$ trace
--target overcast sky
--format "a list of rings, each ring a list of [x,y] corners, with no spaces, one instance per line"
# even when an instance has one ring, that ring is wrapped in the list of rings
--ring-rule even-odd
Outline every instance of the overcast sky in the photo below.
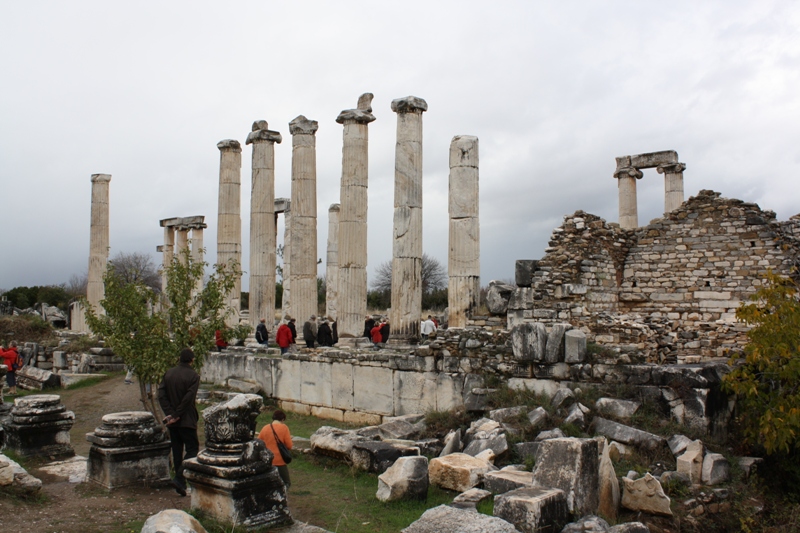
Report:
[[[369,127],[369,273],[391,256],[396,115],[390,108],[391,99],[412,95],[426,99],[429,109],[424,115],[424,252],[448,264],[448,147],[455,134],[480,137],[481,280],[513,279],[515,259],[539,259],[563,216],[583,209],[616,223],[618,210],[615,156],[674,149],[685,165],[685,198],[707,188],[774,210],[781,220],[800,212],[800,3],[772,1],[536,1],[274,2],[209,2],[3,1],[0,20],[0,288],[61,283],[88,270],[91,173],[110,173],[110,253],[145,252],[161,263],[155,249],[164,239],[158,220],[177,216],[206,215],[207,261],[215,263],[220,139],[237,139],[243,144],[242,190],[243,266],[248,269],[251,146],[243,146],[253,120],[264,119],[285,138],[276,148],[276,197],[290,197],[291,142],[287,123],[300,114],[317,121],[318,254],[325,262],[329,206],[339,201],[343,127],[334,121],[341,110],[354,108],[359,94],[372,91],[375,120]],[[662,215],[664,178],[651,168],[638,183],[640,225]]]

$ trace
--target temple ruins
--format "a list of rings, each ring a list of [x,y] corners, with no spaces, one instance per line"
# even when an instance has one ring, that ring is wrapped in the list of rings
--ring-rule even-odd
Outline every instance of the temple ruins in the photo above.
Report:
[[[167,289],[167,267],[173,262],[173,257],[186,258],[186,252],[190,254],[193,262],[202,263],[204,259],[203,236],[203,231],[207,226],[204,221],[205,216],[191,216],[189,217],[174,217],[160,220],[159,225],[164,228],[164,244],[157,247],[157,251],[162,253],[162,267],[161,271],[162,279],[162,293]],[[197,292],[202,291],[202,285],[197,287]],[[162,304],[166,303],[166,298],[163,298]]]
[[[235,140],[223,140],[216,144],[220,152],[219,187],[217,241],[217,264],[224,265],[236,264],[238,269],[242,268],[240,197],[241,179],[241,144]],[[225,319],[227,325],[232,326],[239,324],[241,293],[241,280],[239,276],[233,291],[228,296],[227,302],[229,307],[233,312],[228,314]]]

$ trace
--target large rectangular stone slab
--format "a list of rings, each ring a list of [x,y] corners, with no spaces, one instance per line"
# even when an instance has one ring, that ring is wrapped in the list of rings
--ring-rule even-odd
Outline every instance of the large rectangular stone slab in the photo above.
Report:
[[[380,367],[367,367],[355,366],[354,371],[354,383],[359,384],[354,389],[354,409],[360,411],[385,415],[394,415],[394,393],[393,388],[394,382],[392,369]]]
[[[301,401],[308,404],[313,405],[329,407],[332,405],[332,395],[331,364],[305,361],[300,363],[301,373]]]
[[[302,365],[300,361],[289,359],[282,359],[275,370],[275,396],[280,399],[286,401],[302,402]]]
[[[332,396],[331,403],[332,407],[348,411],[354,409],[354,400],[353,365],[346,363],[333,363],[331,366],[331,392]]]
[[[435,373],[426,373],[394,371],[394,389],[395,393],[394,406],[395,415],[414,414],[420,414],[436,409],[437,399],[437,377]]]

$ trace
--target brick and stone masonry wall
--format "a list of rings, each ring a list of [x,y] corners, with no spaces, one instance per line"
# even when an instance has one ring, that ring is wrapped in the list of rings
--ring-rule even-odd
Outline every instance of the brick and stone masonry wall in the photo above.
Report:
[[[686,356],[719,357],[745,345],[747,327],[736,321],[735,310],[759,288],[767,271],[796,276],[800,246],[800,215],[779,223],[773,211],[763,211],[755,204],[721,197],[715,191],[703,190],[663,218],[635,230],[625,230],[598,217],[581,211],[566,217],[563,225],[554,231],[544,258],[537,262],[526,261],[531,271],[530,282],[516,289],[508,304],[508,328],[534,320],[550,324],[564,322],[584,329],[592,340],[607,344],[627,345],[646,352],[652,362],[675,362]]]

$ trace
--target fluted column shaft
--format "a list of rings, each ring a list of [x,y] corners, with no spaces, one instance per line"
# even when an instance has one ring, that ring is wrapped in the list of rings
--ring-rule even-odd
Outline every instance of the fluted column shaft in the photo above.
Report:
[[[241,217],[240,213],[241,175],[241,147],[239,142],[235,140],[224,140],[217,144],[221,154],[220,161],[217,239],[217,264],[227,264],[235,262],[241,270]],[[226,324],[230,326],[238,325],[239,317],[241,293],[241,277],[239,276],[232,292],[228,295],[226,303],[234,312],[226,317]]]
[[[467,320],[479,304],[480,286],[480,235],[479,212],[479,147],[478,138],[473,136],[455,136],[451,142],[449,156],[450,173],[449,178],[449,229],[448,288],[449,327],[463,328],[467,326]]]
[[[332,204],[328,211],[328,232],[326,262],[326,309],[325,314],[335,320],[338,316],[337,308],[339,267],[338,260],[338,248],[339,226],[340,204]]]
[[[621,228],[626,229],[634,229],[638,227],[638,208],[637,203],[636,180],[642,178],[642,172],[635,168],[628,167],[616,171],[614,176],[618,179],[619,201],[619,223]]]
[[[427,110],[427,103],[421,98],[410,96],[392,101],[391,108],[397,115],[397,131],[395,161],[392,279],[390,324],[391,338],[395,340],[415,340],[419,338],[422,295],[422,113]]]
[[[662,165],[657,167],[658,172],[664,174],[665,182],[665,213],[669,213],[680,207],[684,200],[683,172],[687,166],[682,163],[676,163],[674,164]]]
[[[176,228],[175,243],[175,254],[182,263],[186,264],[187,260],[187,256],[186,254],[189,249],[189,240],[188,238],[189,228],[183,227]]]
[[[292,221],[291,202],[289,202],[289,206],[284,212],[284,237],[283,260],[283,281],[282,304],[282,312],[284,316],[293,314],[291,303],[291,253]]]
[[[340,338],[357,338],[363,334],[364,318],[366,311],[367,287],[367,219],[368,197],[368,124],[375,120],[371,107],[372,94],[366,93],[360,97],[357,109],[342,111],[337,118],[337,123],[343,124],[343,153],[340,201],[339,240],[339,268],[338,330]]]
[[[318,123],[300,115],[289,123],[293,146],[292,159],[292,176],[291,199],[292,212],[291,263],[291,270],[292,310],[297,319],[303,321],[313,314],[317,314],[317,258],[316,173],[316,140],[315,133],[318,128]]]
[[[204,228],[196,227],[192,229],[191,242],[191,252],[192,258],[195,264],[201,264],[204,260]],[[200,293],[203,288],[204,281],[202,278],[197,280],[196,287],[194,293],[196,295]]]
[[[108,174],[95,174],[91,175],[92,189],[90,232],[90,251],[88,267],[87,301],[95,308],[95,312],[101,312],[100,303],[104,296],[104,287],[103,278],[105,273],[109,251],[109,184],[112,176]]]
[[[162,247],[162,304],[166,305],[167,271],[172,262],[174,256],[175,234],[175,230],[174,226],[164,226],[164,243]]]
[[[274,144],[283,141],[280,132],[268,130],[268,123],[262,119],[253,123],[252,129],[245,143],[253,145],[252,160],[250,234],[249,312],[250,324],[257,324],[261,318],[267,318],[265,324],[270,333],[274,328],[276,268],[276,225],[274,208],[275,196]]]

